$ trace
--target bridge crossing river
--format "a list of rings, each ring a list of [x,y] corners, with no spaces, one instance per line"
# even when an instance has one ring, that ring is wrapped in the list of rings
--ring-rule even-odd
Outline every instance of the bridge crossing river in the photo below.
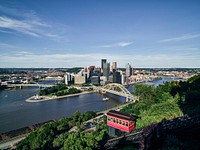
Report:
[[[126,102],[132,101],[135,102],[138,100],[139,100],[139,98],[130,93],[127,88],[126,89],[123,85],[116,83],[110,83],[112,84],[108,84],[100,88],[99,91],[103,93],[109,93],[124,97],[126,98]]]
[[[21,87],[19,88],[26,87],[41,87],[39,88],[51,87],[55,85],[51,84],[7,84],[7,87]]]

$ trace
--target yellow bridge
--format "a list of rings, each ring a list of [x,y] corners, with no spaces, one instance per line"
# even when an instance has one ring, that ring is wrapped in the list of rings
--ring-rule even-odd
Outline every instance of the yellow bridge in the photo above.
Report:
[[[105,93],[107,92],[113,94],[120,96],[126,97],[126,102],[132,101],[135,102],[137,100],[139,100],[138,97],[135,96],[128,91],[123,85],[116,83],[111,83],[104,86],[105,87],[100,88],[100,92]]]

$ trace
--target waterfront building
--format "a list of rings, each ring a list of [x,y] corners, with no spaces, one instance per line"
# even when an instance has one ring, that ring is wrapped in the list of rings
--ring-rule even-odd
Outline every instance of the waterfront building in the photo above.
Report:
[[[126,64],[126,76],[129,77],[132,75],[132,69],[130,64],[128,64],[130,63]]]
[[[120,72],[114,72],[113,75],[113,83],[117,83],[121,84],[121,76]]]
[[[95,85],[99,85],[100,83],[100,77],[98,76],[92,76],[91,79],[91,84]]]
[[[68,86],[68,82],[69,78],[67,74],[65,75],[64,76],[66,86],[67,84]]]
[[[100,79],[100,85],[105,85],[107,82],[107,77],[103,76],[101,76]]]
[[[85,84],[86,82],[86,77],[84,76],[76,75],[75,78],[74,83],[77,84]]]
[[[73,74],[67,72],[64,76],[66,86],[67,85],[69,85],[69,83],[72,83],[74,78]]]
[[[74,80],[74,84],[85,84],[87,80],[87,76],[88,72],[86,68],[84,69],[83,69],[77,74],[75,76]]]

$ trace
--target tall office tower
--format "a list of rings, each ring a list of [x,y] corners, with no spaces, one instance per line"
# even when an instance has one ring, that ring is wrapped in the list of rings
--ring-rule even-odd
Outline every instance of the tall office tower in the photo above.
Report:
[[[124,84],[126,83],[126,77],[125,73],[122,73],[121,76],[121,83]]]
[[[128,63],[126,66],[126,76],[129,77],[132,75],[132,69],[130,64]]]
[[[117,69],[117,62],[112,62],[112,69],[115,70]]]
[[[120,72],[114,72],[113,75],[113,83],[120,83],[121,85],[121,76]]]
[[[103,73],[103,68],[105,68],[107,61],[106,59],[101,59],[101,68]]]
[[[103,68],[103,76],[106,76],[107,78],[107,80],[110,73],[110,63],[106,63]]]
[[[108,78],[110,71],[110,64],[109,62],[108,64],[106,59],[102,59],[101,62],[101,66],[103,74],[103,76],[105,76],[108,80]]]

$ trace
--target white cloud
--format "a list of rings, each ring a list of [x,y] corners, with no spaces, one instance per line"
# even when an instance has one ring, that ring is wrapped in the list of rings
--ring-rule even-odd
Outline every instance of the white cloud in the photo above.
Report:
[[[129,63],[134,67],[200,67],[199,64],[200,64],[199,55],[193,56],[195,55],[172,55],[163,54],[151,55],[120,55],[120,57],[116,54],[104,54],[100,53],[96,54],[97,53],[89,54],[44,54],[42,55],[29,53],[29,52],[22,51],[15,54],[0,55],[0,67],[71,67],[82,66],[82,67],[91,65],[100,66],[100,62],[102,58],[107,58],[107,60],[111,62],[113,61],[117,61],[119,67],[125,67],[125,64]]]
[[[31,10],[27,11],[18,10],[11,8],[7,8],[0,6],[0,7],[4,13],[4,15],[0,15],[0,32],[11,34],[16,34],[16,32],[34,37],[39,38],[44,37],[48,37],[48,39],[58,40],[63,39],[64,39],[64,36],[63,36],[67,31],[68,29],[69,28],[64,25],[53,23],[45,22],[44,20],[37,16],[36,12],[35,12]],[[14,14],[17,13],[17,15]]]
[[[115,43],[106,45],[98,46],[104,48],[118,47],[125,47],[130,45],[134,42],[117,42],[119,43]]]
[[[40,35],[37,28],[40,25],[36,22],[29,22],[26,20],[18,20],[6,17],[0,17],[0,28],[5,29],[13,30],[24,34],[30,35],[35,37],[39,37]]]
[[[173,42],[185,40],[196,38],[200,37],[200,34],[188,34],[184,35],[177,37],[165,39],[158,41],[162,43],[167,42]]]

